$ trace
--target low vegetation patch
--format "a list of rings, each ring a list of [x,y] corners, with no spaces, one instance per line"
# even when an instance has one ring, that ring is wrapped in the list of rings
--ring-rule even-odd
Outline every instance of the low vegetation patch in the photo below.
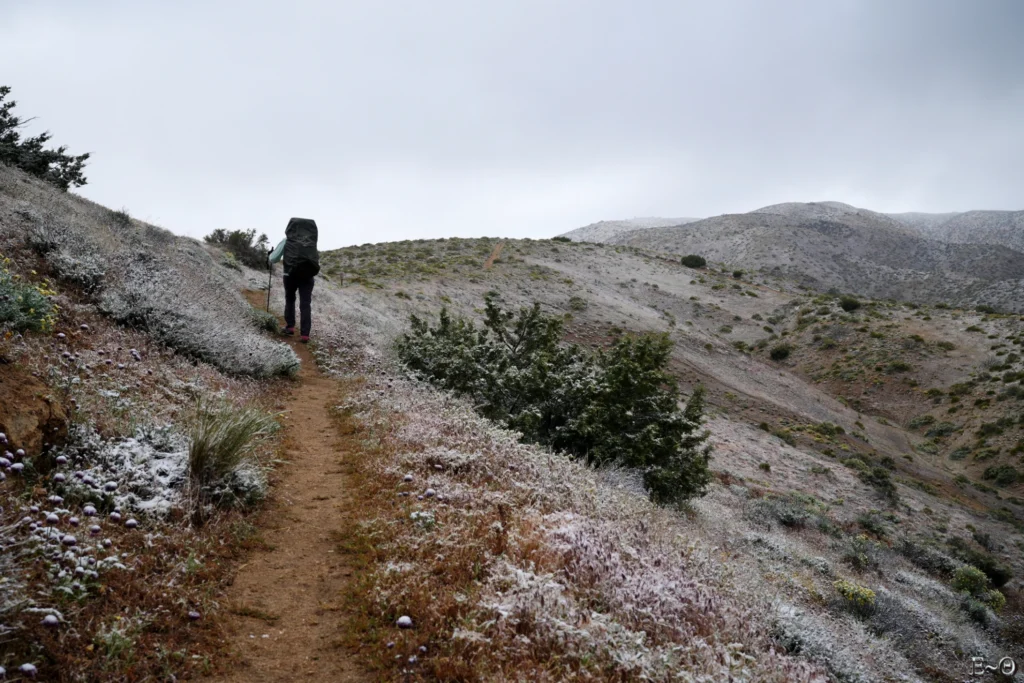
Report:
[[[30,283],[24,281],[10,270],[10,260],[0,255],[0,339],[7,333],[32,331],[41,332],[52,330],[57,318],[57,309],[51,298],[55,293],[46,282]]]

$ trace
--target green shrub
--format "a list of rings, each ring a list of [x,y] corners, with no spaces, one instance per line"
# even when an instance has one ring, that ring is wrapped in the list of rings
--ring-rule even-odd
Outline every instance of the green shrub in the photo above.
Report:
[[[587,309],[588,305],[587,301],[581,297],[577,296],[572,296],[569,300],[569,308],[573,311],[579,312]]]
[[[862,528],[880,538],[887,536],[887,530],[884,524],[880,513],[876,510],[872,510],[858,516],[856,521]]]
[[[696,269],[705,267],[707,263],[705,258],[698,255],[691,254],[682,257],[681,262],[683,266]]]
[[[860,534],[848,541],[841,554],[842,561],[858,571],[878,568],[879,564],[880,546],[864,534]]]
[[[1005,465],[991,466],[986,468],[983,474],[983,479],[993,481],[1000,486],[1010,486],[1017,483],[1020,478],[1020,473],[1013,465]]]
[[[262,233],[257,239],[255,230],[251,229],[247,231],[237,230],[229,231],[219,228],[214,230],[203,239],[208,243],[222,249],[232,254],[237,260],[253,269],[262,270],[268,270],[268,237]]]
[[[984,551],[973,548],[968,541],[957,537],[949,538],[947,543],[955,557],[981,570],[988,578],[994,588],[999,588],[1003,586],[1013,577],[1012,570],[1000,562],[992,555]]]
[[[973,566],[968,565],[956,568],[951,581],[951,587],[955,590],[979,601],[997,611],[1001,610],[1007,600],[999,590],[989,590],[990,581],[983,571]]]
[[[785,360],[790,356],[793,349],[793,346],[787,343],[781,343],[773,347],[770,351],[770,356],[772,360],[779,361]]]
[[[844,580],[838,580],[833,583],[833,586],[842,598],[846,607],[859,616],[869,616],[874,612],[876,603],[875,592],[865,587],[850,581]]]
[[[52,330],[56,322],[58,308],[52,303],[51,298],[55,294],[46,282],[35,284],[25,282],[9,271],[10,261],[0,254],[0,340],[6,331],[22,332],[27,331],[45,332]]]
[[[860,308],[862,303],[854,297],[850,296],[844,296],[839,299],[839,304],[842,309],[847,312],[851,312]]]
[[[254,326],[265,331],[274,332],[278,331],[279,320],[276,316],[260,309],[252,308],[250,314]]]
[[[704,409],[704,388],[695,389],[683,411],[678,410],[679,390],[667,368],[672,345],[668,335],[620,336],[610,349],[589,353],[574,345],[561,345],[562,320],[543,314],[538,303],[514,313],[502,310],[493,291],[485,296],[485,317],[482,330],[463,318],[452,318],[444,307],[434,327],[414,315],[410,317],[411,327],[396,343],[400,360],[414,373],[440,387],[471,398],[481,414],[519,432],[525,441],[538,443],[598,465],[618,463],[641,470],[650,498],[661,503],[678,502],[703,493],[710,482],[708,434],[700,428]]]
[[[916,429],[933,424],[936,420],[934,416],[926,414],[925,415],[921,415],[911,419],[908,425],[911,429]]]
[[[932,428],[925,432],[925,436],[931,438],[942,438],[950,435],[960,428],[954,423],[944,421],[939,423]]]

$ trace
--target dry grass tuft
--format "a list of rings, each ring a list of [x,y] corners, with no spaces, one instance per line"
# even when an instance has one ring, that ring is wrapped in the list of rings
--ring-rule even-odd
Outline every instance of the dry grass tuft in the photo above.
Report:
[[[197,408],[195,419],[190,428],[189,475],[194,485],[201,489],[224,478],[237,468],[244,458],[258,442],[274,433],[280,427],[273,417],[256,408],[248,407],[239,408],[226,404],[213,404],[202,400]]]

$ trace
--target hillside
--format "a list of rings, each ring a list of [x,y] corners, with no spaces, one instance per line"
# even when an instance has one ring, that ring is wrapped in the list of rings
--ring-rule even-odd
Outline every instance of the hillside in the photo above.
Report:
[[[622,233],[642,229],[673,226],[686,224],[699,220],[698,218],[635,218],[626,220],[601,221],[568,232],[562,235],[574,241],[593,242],[605,242]]]
[[[1020,252],[1024,252],[1024,211],[971,211],[961,213],[939,214],[908,213],[902,214],[891,214],[892,218],[917,231],[924,237],[957,244],[986,244],[999,245]]]
[[[834,675],[849,680],[884,680],[882,672],[857,663],[865,648],[881,647],[929,680],[948,680],[943,673],[956,670],[934,647],[917,640],[925,632],[941,634],[951,648],[985,648],[974,638],[994,638],[993,623],[957,646],[967,624],[941,604],[943,564],[971,552],[992,552],[1002,562],[1021,568],[1019,457],[1021,453],[1021,319],[931,306],[864,300],[854,311],[845,310],[838,297],[804,292],[774,276],[733,274],[732,269],[691,270],[659,254],[624,246],[552,241],[453,239],[355,246],[335,252],[326,260],[328,273],[345,273],[346,309],[340,316],[386,337],[399,332],[408,313],[426,314],[442,307],[477,318],[485,291],[496,290],[511,307],[537,300],[545,310],[566,320],[567,339],[594,346],[608,345],[619,330],[668,331],[674,343],[672,368],[685,386],[707,385],[714,408],[709,425],[715,447],[713,466],[722,485],[697,504],[696,525],[687,531],[729,552],[729,566],[743,586],[770,585],[786,604],[776,624],[800,653],[818,652]],[[888,626],[869,620],[864,632],[829,596],[834,577],[847,573],[885,597]],[[901,619],[917,625],[895,637],[890,629]],[[899,502],[885,502],[887,481],[895,482]],[[772,360],[774,349],[788,347],[785,360]],[[892,238],[914,239],[895,227]]]
[[[653,228],[619,233],[605,240],[609,243],[627,245],[661,253],[680,255],[695,253],[727,266],[774,276],[820,291],[842,291],[876,298],[967,306],[988,305],[1006,311],[1024,312],[1024,254],[997,243],[972,243],[923,237],[918,227],[888,216],[834,202],[774,205],[745,214],[719,216],[676,227]]]
[[[37,429],[4,435],[26,449],[1,482],[3,539],[19,552],[6,554],[0,593],[0,664],[10,672],[31,663],[45,680],[278,680],[297,674],[324,680],[590,680],[959,681],[967,655],[997,659],[1024,643],[1022,430],[1024,318],[1011,315],[803,291],[780,272],[685,267],[661,250],[562,240],[443,239],[360,245],[322,254],[323,271],[314,291],[314,344],[297,350],[270,334],[278,321],[252,308],[265,302],[266,273],[248,269],[219,251],[0,168],[0,245],[7,288],[35,304],[5,309],[0,375],[24,390],[0,409],[37,416]],[[472,396],[454,396],[417,377],[400,362],[394,342],[410,330],[410,314],[435,322],[442,308],[479,324],[488,293],[510,309],[535,303],[585,350],[607,349],[629,334],[664,333],[671,342],[668,369],[686,397],[706,386],[713,480],[706,495],[679,506],[652,504],[639,472],[619,466],[596,468],[534,443],[482,416]],[[228,412],[270,419],[243,459],[209,480],[199,479],[200,430],[211,400]],[[901,226],[832,205],[802,237],[801,258],[818,257],[810,232],[886,230],[879,240],[921,240]],[[780,208],[750,219],[788,230],[790,208]],[[928,245],[921,256],[966,279],[953,261]],[[274,286],[271,308],[281,311],[281,287]],[[856,262],[865,269],[877,252],[866,251]],[[1016,268],[1012,253],[994,267]]]

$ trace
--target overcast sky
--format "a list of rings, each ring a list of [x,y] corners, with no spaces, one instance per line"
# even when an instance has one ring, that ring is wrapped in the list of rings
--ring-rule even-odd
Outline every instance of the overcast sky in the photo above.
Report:
[[[0,6],[0,84],[11,85],[21,116],[38,116],[33,131],[48,129],[73,152],[93,152],[83,196],[186,235],[200,236],[215,228],[254,228],[277,239],[291,215],[313,217],[321,228],[321,248],[391,240],[451,236],[548,237],[598,220],[639,216],[707,216],[752,210],[776,202],[838,200],[880,211],[1024,209],[1024,2],[1017,0],[781,0],[759,1],[532,0],[210,1],[2,0]]]

